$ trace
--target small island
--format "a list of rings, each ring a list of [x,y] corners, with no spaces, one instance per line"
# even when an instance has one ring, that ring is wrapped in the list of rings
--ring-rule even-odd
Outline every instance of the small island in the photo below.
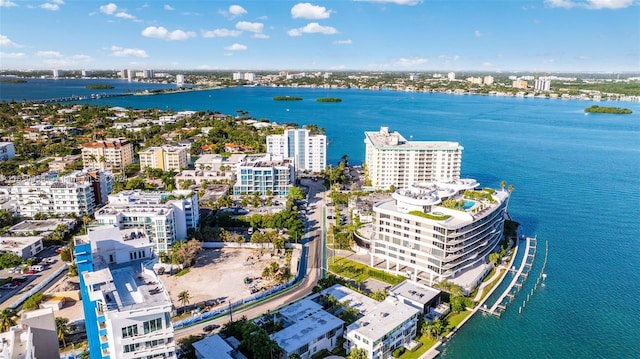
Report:
[[[97,89],[101,90],[112,89],[115,87],[107,84],[90,84],[85,86],[88,89]]]
[[[28,81],[21,79],[17,79],[12,78],[8,79],[0,79],[0,82],[3,83],[25,83]]]
[[[324,98],[317,98],[316,101],[319,102],[342,102],[342,99],[340,98],[326,97]]]
[[[304,99],[300,97],[290,96],[275,96],[272,98],[276,101],[299,101]]]
[[[631,109],[615,107],[602,107],[595,105],[585,108],[584,112],[587,113],[597,113],[618,114],[631,114],[632,110]]]

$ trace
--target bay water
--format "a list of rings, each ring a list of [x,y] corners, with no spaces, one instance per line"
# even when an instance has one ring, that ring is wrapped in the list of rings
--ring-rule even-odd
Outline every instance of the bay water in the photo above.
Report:
[[[597,104],[632,108],[632,115],[584,114],[584,108],[593,105],[591,101],[480,96],[344,89],[333,90],[293,88],[239,87],[234,88],[149,96],[132,96],[85,101],[80,103],[138,108],[153,108],[177,110],[208,110],[231,114],[241,109],[256,118],[281,123],[315,124],[326,129],[329,143],[327,160],[335,165],[345,153],[353,164],[361,164],[364,158],[364,131],[377,131],[382,125],[399,132],[408,139],[430,141],[457,141],[463,146],[462,176],[475,178],[484,186],[498,188],[502,179],[515,187],[509,206],[511,216],[521,224],[520,234],[538,237],[538,253],[532,274],[520,293],[501,318],[477,314],[441,349],[445,358],[640,358],[640,310],[638,306],[640,289],[640,103],[604,102]],[[538,286],[520,314],[518,308],[533,288],[542,263],[545,241],[549,249],[544,286]],[[340,97],[341,103],[320,103],[314,100],[320,97]],[[303,101],[274,101],[273,96],[300,96]]]

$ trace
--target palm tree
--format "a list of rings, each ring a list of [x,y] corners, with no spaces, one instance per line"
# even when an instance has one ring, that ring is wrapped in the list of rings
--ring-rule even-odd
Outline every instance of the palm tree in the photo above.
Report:
[[[178,294],[178,299],[180,302],[182,306],[187,306],[185,305],[189,304],[191,298],[190,294],[186,289]]]
[[[91,222],[92,218],[88,215],[84,215],[82,218],[83,223],[85,230],[85,234],[88,234],[88,224]]]
[[[57,331],[58,340],[63,342],[63,347],[66,347],[66,337],[71,331],[73,329],[71,325],[69,325],[69,320],[68,318],[56,317],[55,320]]]
[[[446,328],[444,323],[439,319],[439,318],[435,320],[432,325],[433,329],[433,333],[438,337],[444,332],[445,328]]]
[[[0,329],[3,333],[4,332],[8,331],[11,327],[16,325],[16,312],[13,310],[8,308],[3,310],[0,313]]]

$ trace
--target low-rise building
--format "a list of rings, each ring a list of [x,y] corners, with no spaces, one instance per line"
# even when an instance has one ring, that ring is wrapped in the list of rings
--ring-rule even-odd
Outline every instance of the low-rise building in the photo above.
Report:
[[[338,338],[342,337],[344,321],[324,310],[321,305],[310,299],[304,299],[291,304],[281,309],[278,313],[278,321],[284,322],[285,328],[269,336],[284,350],[285,357],[290,357],[296,353],[302,359],[307,359],[324,349],[331,350],[336,346]]]
[[[184,190],[169,192],[143,192],[139,190],[127,190],[109,196],[109,204],[95,212],[95,218],[99,225],[115,225],[122,229],[137,229],[146,233],[154,244],[157,252],[166,252],[175,241],[187,239],[187,230],[192,229],[197,229],[199,221],[199,208],[198,195],[195,191]]]
[[[355,347],[366,350],[368,359],[386,359],[392,357],[392,352],[396,349],[403,346],[410,346],[410,344],[417,333],[417,323],[421,310],[393,298],[387,298],[374,307],[372,311],[351,324],[346,328],[344,336],[346,340],[344,346],[348,354]]]
[[[136,229],[122,230],[112,226],[90,228],[88,235],[76,237],[74,253],[80,279],[80,287],[89,349],[92,358],[131,359],[143,357],[148,358],[175,358],[175,345],[173,328],[171,321],[172,302],[168,293],[152,268],[157,259],[153,252],[153,244],[144,232]]]
[[[244,359],[245,357],[238,350],[233,347],[224,339],[220,335],[216,334],[215,335],[207,336],[201,340],[193,343],[196,359]]]
[[[406,280],[388,290],[389,296],[394,297],[406,304],[410,305],[419,309],[425,314],[431,313],[441,302],[441,291],[409,280]]]
[[[37,236],[20,236],[8,237],[6,236],[0,237],[0,252],[7,253],[12,253],[20,257],[24,260],[26,260],[34,256],[43,250],[43,240],[44,236],[39,235]]]
[[[25,312],[22,316],[20,325],[11,327],[7,332],[0,333],[0,358],[13,359],[60,358],[56,324],[53,309],[42,309]]]
[[[0,161],[5,161],[14,157],[15,157],[15,148],[13,143],[11,142],[0,142]]]
[[[66,232],[67,231],[74,228],[76,223],[75,219],[63,218],[49,218],[51,219],[39,220],[25,220],[20,222],[9,228],[7,232],[13,235],[17,235],[40,234],[45,235],[50,233],[57,229],[60,226],[64,226]]]
[[[54,157],[53,161],[48,162],[49,169],[50,171],[61,172],[65,171],[68,168],[66,167],[72,165],[82,157],[79,155],[68,155],[61,157]]]

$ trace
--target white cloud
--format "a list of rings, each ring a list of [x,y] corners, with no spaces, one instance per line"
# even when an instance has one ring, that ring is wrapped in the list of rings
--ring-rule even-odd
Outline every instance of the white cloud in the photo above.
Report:
[[[99,8],[100,12],[104,13],[105,14],[110,15],[114,14],[117,10],[117,5],[113,3],[108,3],[110,4],[100,6]]]
[[[596,10],[601,9],[619,9],[628,7],[633,5],[634,0],[588,0],[584,1],[562,0],[545,0],[545,5],[550,7],[561,8],[583,8]]]
[[[237,43],[235,43],[231,45],[224,48],[224,50],[231,51],[243,51],[248,49],[248,47],[244,45]]]
[[[115,14],[115,17],[126,19],[135,19],[135,16],[129,14],[125,12],[119,12]]]
[[[17,4],[11,1],[7,0],[0,0],[0,7],[13,7],[17,6]]]
[[[247,12],[242,6],[238,5],[231,5],[228,10],[229,13],[235,16],[240,16],[246,14],[247,14]]]
[[[556,61],[553,59],[545,59],[547,60],[543,60],[543,63],[548,64],[553,63]]]
[[[14,53],[0,52],[0,57],[8,59],[18,59],[26,57],[26,54],[24,53]]]
[[[585,55],[582,55],[578,56],[578,59],[582,60],[586,60],[590,59],[590,57]]]
[[[163,27],[162,26],[158,27],[153,26],[149,26],[143,30],[141,34],[146,37],[157,38],[169,41],[182,41],[197,35],[193,32],[188,32],[178,29],[179,30],[170,31]]]
[[[269,35],[262,33],[254,33],[251,37],[251,38],[260,39],[268,39],[270,38]]]
[[[348,39],[344,40],[337,40],[333,42],[333,44],[344,45],[352,44],[352,40],[351,39]]]
[[[220,29],[210,30],[206,31],[202,31],[202,37],[205,38],[226,37],[236,37],[242,34],[242,31],[233,30],[225,29],[227,28],[222,28]]]
[[[253,23],[245,21],[241,21],[236,24],[236,29],[246,31],[252,32],[261,33],[264,27],[264,24],[256,22],[257,23]]]
[[[58,67],[63,68],[68,67],[77,66],[84,63],[90,62],[94,60],[91,56],[79,54],[78,55],[74,55],[66,57],[61,55],[60,57],[51,58],[47,58],[43,60],[43,64],[54,67]]]
[[[424,64],[428,62],[428,58],[412,57],[410,58],[401,58],[395,61],[394,65],[405,67],[413,67]]]
[[[482,65],[484,67],[490,67],[494,65],[490,62],[483,62]]]
[[[339,32],[335,28],[328,26],[323,26],[315,22],[312,22],[303,27],[295,29],[290,30],[286,33],[290,36],[300,36],[305,33],[312,33],[331,34],[335,34]]]
[[[63,56],[60,52],[54,51],[38,51],[36,54],[37,57],[52,58],[62,58]]]
[[[475,29],[474,34],[476,37],[480,37],[484,35],[478,30],[476,30]]]
[[[40,5],[40,8],[47,10],[53,11],[57,11],[60,8],[58,4],[54,3],[44,3]]]
[[[109,49],[111,52],[110,56],[121,57],[134,57],[145,58],[149,57],[145,50],[140,49],[136,48],[125,48],[116,46],[112,46]]]
[[[2,35],[0,33],[0,47],[21,47],[20,45],[14,42],[7,37],[8,36]]]
[[[422,2],[422,0],[354,0],[357,1],[365,2],[384,3],[391,3],[401,5],[407,5],[412,6],[417,5],[417,4]]]
[[[175,10],[175,8],[174,8],[170,5],[166,4],[168,5],[164,5],[164,10],[171,11]]]
[[[326,19],[330,17],[332,10],[327,10],[324,6],[313,5],[309,3],[298,3],[291,8],[291,14],[293,18],[314,19]]]

